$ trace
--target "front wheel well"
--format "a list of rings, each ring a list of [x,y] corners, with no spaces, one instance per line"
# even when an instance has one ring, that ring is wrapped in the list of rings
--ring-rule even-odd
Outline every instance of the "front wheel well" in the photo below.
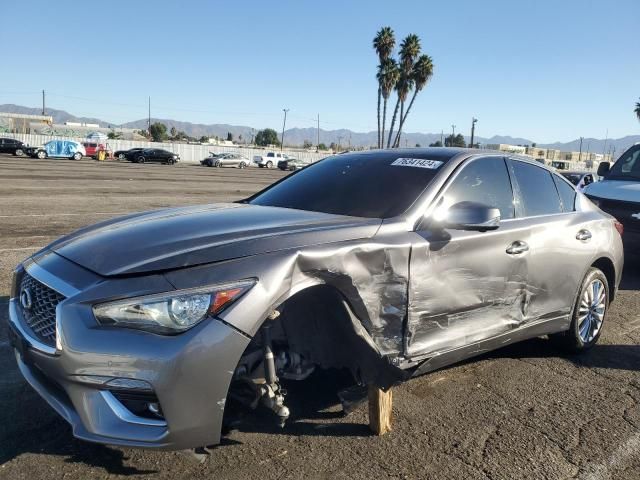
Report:
[[[591,266],[597,268],[603,272],[607,280],[610,300],[611,303],[614,299],[616,291],[615,285],[616,277],[615,267],[613,263],[609,258],[605,257],[601,257],[594,262]]]

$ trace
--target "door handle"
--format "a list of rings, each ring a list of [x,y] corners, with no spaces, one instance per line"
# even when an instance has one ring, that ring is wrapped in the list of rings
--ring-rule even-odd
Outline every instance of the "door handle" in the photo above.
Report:
[[[581,229],[576,235],[576,239],[585,242],[589,241],[592,237],[592,236],[591,232],[585,229]]]
[[[527,243],[523,241],[515,241],[506,249],[506,253],[513,255],[515,255],[523,253],[529,250],[529,247]]]

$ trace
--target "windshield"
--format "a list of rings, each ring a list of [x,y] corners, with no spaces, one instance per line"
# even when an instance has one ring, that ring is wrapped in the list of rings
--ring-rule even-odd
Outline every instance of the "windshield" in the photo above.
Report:
[[[413,203],[433,178],[446,159],[400,158],[401,154],[378,153],[376,154],[357,154],[330,157],[309,166],[288,177],[254,196],[248,202],[257,205],[281,207],[343,215],[373,218],[386,218],[396,216],[406,211]]]
[[[625,152],[614,164],[606,178],[609,180],[615,179],[624,180],[640,180],[640,145],[636,145]]]
[[[569,173],[562,173],[562,175],[574,185],[578,185],[582,177],[582,175],[581,174]]]

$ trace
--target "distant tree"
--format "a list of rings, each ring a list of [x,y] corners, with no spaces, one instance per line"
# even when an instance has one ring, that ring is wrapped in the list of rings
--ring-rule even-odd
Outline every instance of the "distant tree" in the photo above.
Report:
[[[634,112],[635,113],[638,120],[639,122],[640,120],[640,102],[636,102]]]
[[[445,146],[452,147],[466,147],[466,143],[462,134],[458,134],[454,136],[451,134],[445,138]]]
[[[122,133],[116,131],[112,129],[107,135],[107,138],[113,140],[119,139],[122,137]]]
[[[229,132],[228,131],[226,140],[229,141],[233,141],[233,136],[231,132]]]
[[[377,109],[378,133],[378,148],[382,148],[384,133],[384,116],[381,124],[380,108],[382,96],[385,100],[385,114],[386,112],[386,102],[395,82],[397,77],[389,87],[390,79],[385,73],[389,73],[390,69],[389,59],[395,46],[395,36],[393,30],[387,26],[378,31],[373,41],[373,46],[379,58],[378,75],[377,74],[378,86]],[[385,90],[388,93],[384,95]]]
[[[426,85],[433,75],[433,63],[431,57],[425,54],[419,57],[414,64],[410,75],[413,81],[414,88],[412,97],[404,115],[401,115],[399,123],[398,131],[395,142],[395,147],[399,146],[403,126],[414,102],[417,95]]]
[[[260,146],[275,145],[279,145],[280,143],[278,139],[278,135],[276,131],[272,129],[268,128],[263,130],[258,131],[255,138],[255,144]]]
[[[314,145],[308,140],[304,140],[303,145],[303,147],[304,149],[308,149],[312,147]]]
[[[242,134],[239,134],[238,137],[238,141],[239,143],[242,142],[243,138]]]
[[[205,136],[201,136],[199,140],[200,143],[208,143],[209,141],[209,137]]]
[[[443,146],[441,141],[439,140],[437,140],[437,141],[430,144],[429,146],[432,147],[441,147]]]
[[[137,130],[139,131],[135,131],[135,133],[146,138],[150,138],[149,132],[145,130]]]
[[[415,146],[417,148],[421,148],[421,144],[420,143],[416,143]]]
[[[154,142],[161,142],[167,139],[167,127],[163,123],[157,122],[150,125],[149,132]]]
[[[318,146],[318,149],[321,150],[327,150],[327,148],[326,144],[322,143],[321,142]]]
[[[538,145],[534,142],[532,142],[531,147],[534,148]]]
[[[337,143],[333,142],[329,145],[329,149],[335,151],[339,150],[339,145]]]
[[[177,133],[177,131],[175,127],[171,127],[170,132],[170,138],[172,139],[176,139]]]

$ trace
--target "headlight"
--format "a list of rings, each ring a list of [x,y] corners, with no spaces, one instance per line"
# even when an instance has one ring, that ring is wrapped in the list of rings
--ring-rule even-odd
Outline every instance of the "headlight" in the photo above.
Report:
[[[100,324],[140,329],[158,333],[170,334],[177,333],[187,330],[206,318],[216,315],[236,301],[256,283],[255,278],[236,282],[195,289],[191,289],[123,300],[96,305],[93,308],[94,315]]]

